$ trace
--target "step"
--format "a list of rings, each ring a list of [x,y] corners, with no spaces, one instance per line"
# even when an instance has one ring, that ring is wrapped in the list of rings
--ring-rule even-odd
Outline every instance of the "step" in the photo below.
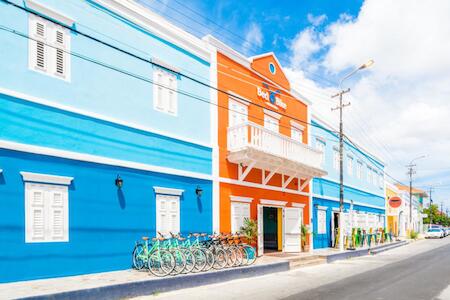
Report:
[[[323,258],[322,256],[318,255],[309,255],[307,256],[290,257],[286,259],[290,262],[307,261],[311,260],[315,260]]]
[[[289,265],[290,267],[290,269],[294,269],[303,267],[317,265],[321,264],[325,264],[327,262],[326,259],[322,258],[317,258],[315,259],[302,260],[294,261],[290,261]]]

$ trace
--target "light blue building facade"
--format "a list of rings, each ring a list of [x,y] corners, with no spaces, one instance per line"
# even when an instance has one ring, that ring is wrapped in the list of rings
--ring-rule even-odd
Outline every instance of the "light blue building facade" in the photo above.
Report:
[[[384,167],[383,163],[365,150],[345,140],[344,149],[344,233],[349,234],[352,228],[361,228],[369,231],[385,226],[385,204]],[[312,135],[311,140],[312,146],[323,152],[322,163],[323,167],[328,173],[327,177],[313,179],[312,199],[313,233],[313,248],[322,248],[333,247],[335,243],[335,235],[339,222],[339,138],[336,130],[313,114],[312,119]]]
[[[157,15],[137,4],[125,1],[33,0],[16,0],[9,3],[0,0],[0,43],[1,47],[0,86],[0,282],[6,282],[117,270],[130,268],[134,242],[144,236],[155,236],[156,232],[211,232],[213,224],[212,144],[210,90],[207,86],[211,77],[210,52],[203,42],[173,26]],[[188,74],[193,80],[180,74]]]

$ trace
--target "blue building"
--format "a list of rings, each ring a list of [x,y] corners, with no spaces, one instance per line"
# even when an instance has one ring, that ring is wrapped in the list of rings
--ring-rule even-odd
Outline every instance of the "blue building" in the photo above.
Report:
[[[383,162],[360,147],[345,140],[344,152],[344,233],[349,234],[352,228],[361,228],[369,231],[385,226],[385,206],[384,167]],[[336,130],[318,117],[313,114],[312,119],[312,135],[311,142],[313,146],[323,152],[322,163],[324,168],[328,173],[326,177],[313,179],[312,207],[313,225],[313,247],[317,249],[331,247],[335,244],[335,238],[339,222],[339,137]]]
[[[211,54],[204,42],[181,30],[139,4],[127,1],[31,0],[0,1],[1,31],[0,102],[0,282],[6,282],[125,269],[130,268],[134,242],[144,236],[155,236],[156,232],[211,232],[213,228],[213,146],[211,123],[214,113],[210,103],[213,93],[202,82],[209,84],[212,73],[210,65]]]

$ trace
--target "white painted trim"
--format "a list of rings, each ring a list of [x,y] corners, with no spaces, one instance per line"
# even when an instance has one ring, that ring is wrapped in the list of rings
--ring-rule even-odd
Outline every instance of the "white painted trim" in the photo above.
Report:
[[[304,208],[306,205],[302,203],[291,203],[291,206],[294,207],[300,208]]]
[[[280,119],[282,115],[270,110],[264,108],[264,110],[263,108],[264,114],[265,114],[272,117],[278,119],[276,120],[280,120]]]
[[[250,203],[252,202],[254,198],[246,197],[236,196],[230,195],[230,201],[235,202],[239,202]]]
[[[302,131],[304,131],[305,128],[306,127],[297,122],[293,120],[290,120],[290,122],[291,126]]]
[[[377,194],[363,190],[353,185],[351,185],[344,183],[344,186],[350,188],[354,189],[361,192],[375,196],[384,198],[385,197],[385,193]],[[320,178],[313,178],[316,180],[324,180],[337,184],[341,184],[336,180],[332,179],[328,177],[322,177]],[[375,188],[379,187],[374,185],[373,187]],[[361,180],[363,180],[362,178]]]
[[[28,182],[48,183],[49,184],[70,185],[73,179],[73,177],[62,176],[46,174],[36,173],[21,171],[20,173],[23,179],[23,181]]]
[[[188,171],[181,170],[170,168],[157,166],[134,162],[110,158],[88,154],[79,153],[65,150],[54,149],[40,146],[29,145],[2,140],[0,140],[0,148],[31,153],[51,156],[75,160],[95,163],[115,166],[160,173],[208,180],[213,180],[211,175]]]
[[[329,208],[326,206],[317,206],[317,209],[320,210],[325,210],[325,211]]]
[[[155,65],[153,66],[159,68],[160,65],[161,66],[167,69],[176,73],[180,73],[181,71],[181,70],[169,64],[164,61],[157,58],[152,58],[151,61],[156,64],[159,66],[156,66]]]
[[[229,100],[231,100],[239,102],[244,105],[249,106],[252,102],[252,101],[232,91],[227,91],[227,92],[229,95]]]
[[[256,183],[244,181],[240,181],[235,179],[220,177],[220,182],[225,183],[243,186],[257,188],[276,191],[305,196],[309,196],[309,194],[304,192],[300,192],[296,190],[286,189],[280,188],[282,187],[277,187],[268,185],[264,185]]]
[[[57,103],[59,101],[54,101],[47,100],[7,89],[0,87],[0,94],[2,94],[26,101],[43,105],[61,110],[66,111],[96,119],[120,125],[126,127],[135,129],[159,135],[205,147],[209,148],[213,147],[211,143],[206,143],[188,138],[179,136],[156,129],[121,120],[111,117],[106,116],[96,113],[83,110],[69,106]]]
[[[26,0],[26,7],[32,10],[48,17],[70,27],[72,27],[75,22],[73,18],[70,17],[59,12],[58,11],[48,7],[48,5],[44,5],[34,0]]]
[[[341,210],[338,208],[333,207],[332,210],[334,212],[338,212]]]
[[[96,2],[122,16],[134,23],[142,27],[163,39],[172,43],[182,48],[204,60],[209,62],[210,55],[206,43],[202,40],[177,27],[158,14],[152,11],[146,7],[140,4],[136,1],[118,0],[96,0]]]
[[[180,196],[183,194],[184,190],[180,189],[170,188],[154,186],[153,188],[156,194],[160,194],[171,195]]]
[[[283,206],[287,206],[285,205],[289,202],[285,201],[274,200],[264,199],[260,199],[260,204],[265,205]]]
[[[365,207],[374,208],[378,209],[385,210],[385,207],[383,206],[378,206],[367,204],[361,202],[353,201],[353,204],[356,205]],[[328,200],[339,202],[340,201],[339,198],[335,197],[321,195],[317,194],[313,194],[314,199],[315,198],[319,198],[323,199]],[[352,201],[353,200],[344,199],[344,203],[346,203],[350,204]]]
[[[212,149],[212,174],[213,178],[212,187],[212,232],[220,232],[220,186],[218,178],[219,178],[219,167],[220,159],[219,161],[218,127],[218,110],[217,106],[218,102],[218,93],[217,89],[211,88],[210,91],[210,101],[213,105],[210,105],[210,129]],[[209,71],[210,81],[210,85],[217,88],[217,49],[209,44],[211,56],[211,63]]]

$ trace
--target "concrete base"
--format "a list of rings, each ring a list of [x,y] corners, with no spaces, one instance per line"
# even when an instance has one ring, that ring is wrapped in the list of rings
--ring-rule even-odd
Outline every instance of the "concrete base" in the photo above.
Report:
[[[398,241],[387,244],[385,244],[368,248],[354,250],[350,250],[343,252],[341,252],[334,254],[327,255],[327,263],[333,262],[334,261],[352,258],[371,254],[375,254],[379,253],[398,247],[408,244],[408,242],[404,241]]]
[[[194,287],[233,280],[242,278],[246,278],[265,275],[271,273],[289,271],[289,263],[286,261],[274,263],[227,269],[223,270],[202,273],[183,275],[155,279],[155,278],[143,281],[134,281],[120,284],[100,286],[96,288],[82,289],[57,293],[26,297],[21,299],[121,299],[146,295],[156,294],[158,293]]]

